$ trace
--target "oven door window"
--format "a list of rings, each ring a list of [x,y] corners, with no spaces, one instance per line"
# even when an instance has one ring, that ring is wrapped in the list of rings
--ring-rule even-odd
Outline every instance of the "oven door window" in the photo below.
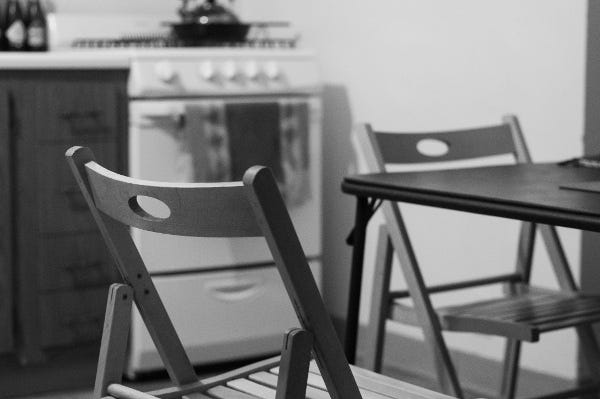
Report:
[[[271,167],[304,247],[308,255],[320,254],[320,192],[321,188],[320,157],[321,112],[319,98],[310,96],[296,97],[248,99],[151,100],[132,102],[130,106],[130,176],[142,179],[178,182],[212,182],[240,180],[249,166],[260,165]],[[184,245],[181,240],[172,246],[178,249],[177,259],[170,261],[169,269],[185,269],[191,267],[205,267],[231,264],[269,261],[270,255],[264,242],[251,242],[246,239],[230,239],[226,242],[220,241],[207,244],[203,252],[197,242]],[[157,249],[159,240],[147,232],[136,232],[145,260],[156,271],[167,263]],[[142,204],[148,210],[152,204]],[[222,245],[222,251],[213,250]]]

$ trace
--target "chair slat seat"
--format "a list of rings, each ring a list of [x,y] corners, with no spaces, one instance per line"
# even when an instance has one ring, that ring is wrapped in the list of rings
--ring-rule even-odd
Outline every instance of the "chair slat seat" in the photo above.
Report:
[[[530,342],[538,341],[540,332],[555,330],[567,326],[572,326],[592,323],[600,320],[600,296],[590,296],[586,295],[542,292],[528,292],[523,294],[503,297],[483,302],[476,302],[463,305],[438,309],[438,313],[443,329],[453,331],[475,332],[480,333],[498,335]]]
[[[357,383],[363,399],[387,399],[391,397],[409,399],[448,399],[448,396],[369,371],[355,366],[350,366]],[[279,371],[279,367],[274,367],[268,370],[264,370],[259,367],[257,372],[251,373],[246,377],[233,379],[206,391],[209,396],[217,398],[240,399],[261,398],[266,399],[275,397]],[[310,372],[308,378],[308,386],[306,392],[306,399],[327,399],[332,398],[327,391],[325,383],[314,360],[310,363]]]

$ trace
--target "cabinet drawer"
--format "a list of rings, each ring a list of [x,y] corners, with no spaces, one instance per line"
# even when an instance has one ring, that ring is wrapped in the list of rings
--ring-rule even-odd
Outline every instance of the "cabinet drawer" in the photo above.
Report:
[[[37,105],[33,109],[38,110],[37,120],[44,122],[36,125],[36,138],[40,141],[49,141],[76,138],[80,139],[101,138],[107,139],[116,138],[119,128],[119,109],[117,99],[117,89],[112,90],[109,84],[92,82],[54,82],[50,84],[39,84],[29,95],[33,96],[31,104]]]
[[[40,239],[39,250],[39,282],[38,287],[42,290],[65,290],[98,287],[102,286],[107,287],[110,283],[121,282],[117,270],[100,235],[93,234],[80,234]]]
[[[42,346],[48,347],[95,341],[101,337],[108,290],[107,288],[94,289],[63,293],[41,294],[39,298],[41,330],[41,338]]]
[[[37,179],[39,189],[38,194],[38,216],[40,232],[45,233],[84,231],[95,231],[96,227],[90,212],[65,159],[64,153],[68,149],[69,145],[41,145],[38,150]],[[116,169],[118,149],[116,142],[106,142],[104,143],[93,143],[88,145],[93,151],[98,162],[110,169]]]

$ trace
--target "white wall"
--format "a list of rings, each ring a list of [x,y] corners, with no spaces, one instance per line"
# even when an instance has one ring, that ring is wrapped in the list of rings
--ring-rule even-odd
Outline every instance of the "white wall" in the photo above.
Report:
[[[138,13],[159,13],[169,17],[176,17],[176,9],[180,7],[182,1],[174,0],[102,0],[101,2],[94,0],[42,0],[43,4],[49,8],[58,12],[89,13],[125,13],[129,12]],[[258,0],[258,4],[254,4],[253,0],[220,0],[219,3],[232,9],[242,17],[253,20],[262,20],[263,12],[263,8],[269,8],[267,3],[262,0]],[[195,0],[199,2],[204,0]]]
[[[304,34],[303,45],[318,49],[325,84],[345,88],[352,121],[369,121],[378,129],[418,130],[466,126],[498,121],[502,114],[509,112],[518,114],[535,161],[558,160],[580,154],[582,149],[583,119],[586,2],[582,0],[455,0],[450,2],[441,0],[337,1],[263,1],[265,15],[293,21]],[[427,281],[434,282],[455,274],[471,275],[498,266],[507,270],[514,264],[515,223],[476,217],[453,216],[442,219],[441,212],[420,210],[409,213],[409,227],[418,236],[415,245],[424,267],[438,265],[434,270],[427,269]],[[545,335],[541,344],[525,346],[524,364],[529,367],[567,377],[575,376],[575,338],[570,332]],[[328,146],[334,153],[326,161],[324,174],[330,178],[325,208],[335,204],[336,219],[331,220],[325,230],[342,239],[352,218],[353,202],[339,193],[339,178],[348,170],[340,170],[341,158],[350,163],[347,139],[325,137],[325,146],[334,141],[339,147]],[[463,335],[450,337],[451,346],[499,359],[501,351],[500,340]],[[537,252],[533,279],[539,285],[556,286],[543,253]],[[569,258],[574,265],[578,266],[578,232],[561,230]],[[345,307],[345,290],[328,296],[327,300],[334,313],[343,314]],[[349,254],[326,255],[326,260],[347,261]],[[339,112],[335,103],[326,103],[325,111]],[[328,247],[337,251],[350,251],[341,243]],[[347,271],[344,264],[325,265]],[[467,263],[458,262],[459,256],[467,254]],[[324,134],[349,134],[333,130]],[[462,227],[449,226],[451,222],[460,222]]]

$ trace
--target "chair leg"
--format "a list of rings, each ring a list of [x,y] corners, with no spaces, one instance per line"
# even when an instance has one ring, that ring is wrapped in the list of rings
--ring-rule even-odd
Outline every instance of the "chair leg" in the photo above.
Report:
[[[584,356],[586,366],[591,378],[595,384],[600,385],[600,351],[598,341],[590,324],[585,326],[577,327],[576,329],[580,343],[582,347],[581,351]]]
[[[313,341],[313,336],[309,331],[299,328],[295,328],[287,332],[285,336],[281,358],[279,376],[276,391],[276,399],[305,399],[310,360]]]
[[[377,239],[377,248],[375,266],[372,287],[372,296],[369,317],[364,344],[365,349],[362,367],[380,373],[382,368],[382,357],[385,340],[385,329],[386,323],[389,313],[389,298],[388,296],[393,256],[392,247],[386,227],[383,224],[379,229]]]
[[[444,340],[441,329],[440,321],[428,295],[426,286],[410,241],[406,227],[403,222],[397,205],[386,201],[382,205],[391,241],[395,251],[399,258],[401,267],[422,329],[427,347],[431,349],[437,370],[440,386],[444,393],[462,398],[463,394],[450,354]]]
[[[519,363],[521,348],[521,341],[509,339],[506,342],[506,346],[504,358],[500,394],[500,399],[514,399],[516,391],[518,380]]]
[[[105,316],[105,320],[98,363],[93,398],[98,399],[107,395],[107,389],[110,384],[117,383],[121,383],[124,369],[127,343],[131,319],[131,308],[133,297],[133,291],[130,286],[123,284],[112,284],[109,291]]]
[[[578,289],[568,263],[566,256],[558,238],[556,228],[544,225],[541,229],[546,245],[559,285],[563,291],[570,292],[576,292]],[[591,377],[595,383],[600,384],[600,350],[598,341],[590,325],[576,327],[577,334],[583,349],[582,351]]]

